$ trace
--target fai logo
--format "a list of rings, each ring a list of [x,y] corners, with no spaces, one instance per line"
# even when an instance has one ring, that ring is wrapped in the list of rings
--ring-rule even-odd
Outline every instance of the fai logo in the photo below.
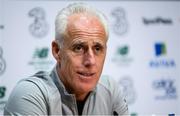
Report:
[[[116,51],[115,55],[112,59],[112,61],[119,65],[124,66],[128,66],[132,61],[132,59],[129,55],[129,53],[130,49],[128,45],[121,45],[123,46],[119,46]]]
[[[32,8],[34,9],[30,10],[28,14],[30,18],[31,17],[34,18],[33,22],[34,23],[30,24],[29,29],[30,33],[35,37],[37,38],[41,38],[45,37],[48,33],[48,29],[49,27],[46,21],[46,17],[44,9],[43,9],[39,7],[35,7],[37,8]]]
[[[119,80],[120,87],[122,87],[122,90],[124,95],[126,99],[128,104],[133,104],[135,101],[136,97],[136,93],[134,89],[133,81],[130,79],[132,78],[126,77],[123,78]]]
[[[5,72],[6,64],[6,63],[3,57],[3,50],[0,46],[0,75],[1,75]]]
[[[157,92],[158,96],[157,94],[155,98],[158,99],[176,99],[177,97],[176,87],[175,87],[174,83],[175,81],[171,79],[163,79],[159,80],[155,80],[153,83],[153,87]]]
[[[30,62],[29,61],[29,65],[34,67],[36,71],[37,70],[49,70],[53,64],[54,64],[52,60],[49,59],[49,48],[47,47],[43,47],[41,48],[36,48],[32,56],[32,58]]]
[[[114,33],[118,35],[122,35],[126,33],[128,28],[128,25],[125,12],[123,8],[119,7],[115,8],[112,12],[113,13],[111,13],[115,20],[113,25],[113,29]]]

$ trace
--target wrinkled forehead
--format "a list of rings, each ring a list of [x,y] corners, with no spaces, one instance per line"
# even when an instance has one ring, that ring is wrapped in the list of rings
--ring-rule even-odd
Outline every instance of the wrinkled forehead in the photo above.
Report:
[[[67,29],[83,29],[92,31],[94,30],[98,30],[104,32],[105,32],[104,26],[102,24],[98,17],[94,16],[90,14],[84,13],[76,13],[78,14],[74,14],[68,17]]]
[[[105,31],[104,27],[101,23],[97,17],[88,14],[84,14],[80,13],[82,14],[74,14],[72,15],[68,18],[68,22],[66,30],[65,38],[66,38],[64,42],[65,42],[65,45],[71,45],[73,43],[97,43],[106,44],[107,40]]]

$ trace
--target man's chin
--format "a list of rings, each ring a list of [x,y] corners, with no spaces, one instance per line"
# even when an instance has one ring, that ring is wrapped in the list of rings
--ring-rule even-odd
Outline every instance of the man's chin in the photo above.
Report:
[[[89,85],[82,85],[84,86],[80,86],[78,90],[81,90],[78,92],[87,93],[88,93],[94,90],[95,86],[91,85],[87,86]]]
[[[81,90],[76,92],[75,95],[76,95],[76,99],[79,101],[84,101],[87,97],[92,90],[93,92],[93,89],[92,88],[89,88],[85,89],[81,89]]]

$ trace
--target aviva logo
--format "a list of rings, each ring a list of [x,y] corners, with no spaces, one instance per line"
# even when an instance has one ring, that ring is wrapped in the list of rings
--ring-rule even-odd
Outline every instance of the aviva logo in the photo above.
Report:
[[[171,68],[176,67],[176,63],[174,59],[170,57],[173,57],[171,56],[169,56],[167,53],[167,48],[165,43],[161,42],[157,43],[154,44],[155,51],[155,55],[156,57],[150,60],[149,64],[151,68]]]
[[[166,46],[164,43],[155,43],[155,52],[156,56],[166,55],[165,54],[167,53]]]

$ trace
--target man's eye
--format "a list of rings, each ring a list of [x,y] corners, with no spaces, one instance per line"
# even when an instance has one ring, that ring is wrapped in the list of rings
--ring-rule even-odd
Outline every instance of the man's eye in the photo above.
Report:
[[[101,49],[99,48],[101,47],[97,46],[95,47],[96,51],[99,51]]]
[[[96,53],[97,52],[102,51],[103,47],[102,49],[102,46],[96,45],[95,48]]]
[[[78,45],[76,46],[75,46],[73,50],[76,52],[83,52],[83,46],[82,45]]]

